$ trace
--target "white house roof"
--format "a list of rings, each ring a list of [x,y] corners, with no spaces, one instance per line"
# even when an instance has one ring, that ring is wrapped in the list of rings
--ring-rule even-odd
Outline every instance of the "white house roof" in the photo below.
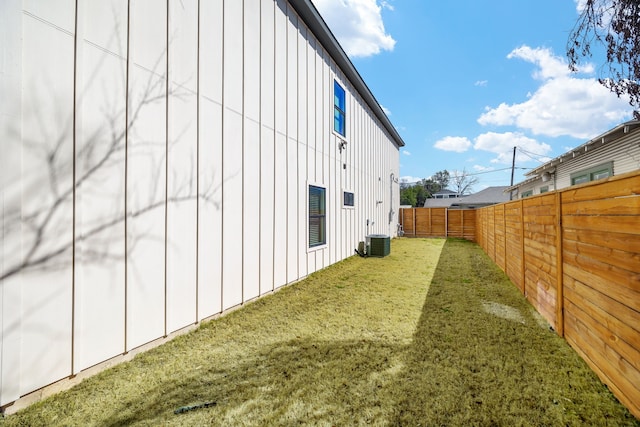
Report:
[[[295,10],[305,23],[318,39],[350,81],[376,116],[381,122],[384,128],[387,130],[398,147],[406,145],[395,128],[358,72],[317,10],[310,0],[289,0],[289,3]]]

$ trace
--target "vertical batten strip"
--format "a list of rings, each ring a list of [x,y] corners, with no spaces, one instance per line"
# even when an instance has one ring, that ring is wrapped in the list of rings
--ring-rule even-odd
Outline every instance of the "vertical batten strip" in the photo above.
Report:
[[[196,69],[196,229],[195,252],[196,252],[195,267],[195,324],[199,323],[199,248],[200,226],[200,102],[201,98],[200,87],[200,25],[201,17],[200,12],[201,0],[197,1],[197,40]]]
[[[129,262],[128,251],[128,220],[129,216],[128,205],[128,191],[129,159],[129,132],[130,78],[131,24],[131,0],[127,0],[127,7],[126,57],[125,84],[125,122],[124,137],[125,148],[124,195],[124,254],[125,258],[124,263],[124,345],[123,354],[128,353],[128,272],[128,266]]]
[[[169,75],[170,53],[169,45],[170,35],[170,0],[166,0],[166,37],[165,41],[166,51],[165,82],[165,200],[164,205],[165,209],[164,222],[164,337],[168,337],[168,283],[167,279],[168,273],[168,213],[169,163],[169,104],[170,84]]]
[[[78,113],[78,105],[77,101],[78,93],[78,66],[78,56],[79,44],[83,42],[78,36],[78,29],[79,23],[78,16],[79,0],[75,0],[74,31],[73,78],[73,115],[72,124],[73,128],[72,135],[72,216],[72,251],[71,256],[72,260],[71,277],[71,299],[71,353],[70,362],[71,376],[75,375],[76,320],[77,322],[76,309],[76,282],[75,278],[76,270],[76,232],[77,210],[77,170],[77,157],[78,121],[77,117]]]

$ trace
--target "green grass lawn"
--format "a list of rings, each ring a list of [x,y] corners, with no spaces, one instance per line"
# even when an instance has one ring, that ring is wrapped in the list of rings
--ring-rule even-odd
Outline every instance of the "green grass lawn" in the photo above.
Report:
[[[388,258],[352,257],[280,291],[200,327],[194,331],[91,378],[74,387],[0,421],[1,426],[172,425],[312,425],[503,426],[640,426],[563,339],[556,336],[505,276],[475,244],[459,240],[423,239],[394,239]]]

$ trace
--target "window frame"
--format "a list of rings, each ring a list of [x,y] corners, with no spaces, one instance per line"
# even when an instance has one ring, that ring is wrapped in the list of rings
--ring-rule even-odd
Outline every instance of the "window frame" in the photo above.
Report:
[[[570,174],[570,181],[572,186],[586,183],[602,179],[608,178],[614,176],[613,169],[613,160],[608,162],[602,163],[591,167],[574,172]],[[595,175],[603,172],[604,170],[609,174],[607,176],[596,178]]]
[[[333,132],[337,135],[341,136],[342,138],[346,138],[347,131],[346,127],[347,123],[346,116],[347,93],[345,87],[334,76],[333,95],[333,119]],[[341,100],[343,105],[341,106],[336,103],[337,96],[336,92],[336,88],[340,89],[342,95]],[[341,129],[336,129],[336,119],[341,117]]]
[[[307,183],[307,190],[307,251],[310,252],[325,248],[327,245],[327,238],[328,234],[327,230],[328,226],[327,225],[328,221],[327,214],[328,211],[327,204],[328,199],[326,186],[314,183]],[[323,209],[323,213],[312,213],[311,205],[312,199],[312,189],[320,189],[323,197],[323,199],[319,204]],[[312,219],[319,219],[322,221],[319,225],[319,232],[322,238],[316,243],[312,243],[311,235],[312,229]]]
[[[529,190],[528,190],[521,193],[520,198],[522,199],[524,198],[533,196],[533,189]]]
[[[342,194],[342,207],[345,209],[355,209],[355,192],[343,189]],[[351,200],[352,204],[347,204],[345,199],[347,194],[351,194]]]
[[[549,192],[549,186],[547,185],[545,186],[540,187],[539,192],[541,194],[543,194]]]

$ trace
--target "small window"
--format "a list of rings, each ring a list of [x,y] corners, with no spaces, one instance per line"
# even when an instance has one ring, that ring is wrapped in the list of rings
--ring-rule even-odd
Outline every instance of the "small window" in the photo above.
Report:
[[[320,246],[326,244],[326,189],[321,187],[309,185],[309,248]]]
[[[354,193],[345,191],[343,193],[343,206],[348,207],[354,207],[355,205],[355,200]]]
[[[530,190],[526,191],[521,194],[521,198],[524,198],[529,197],[533,195],[533,190]]]
[[[334,131],[338,133],[343,136],[346,136],[346,117],[345,119],[346,109],[345,91],[340,84],[334,80]]]
[[[544,186],[540,188],[540,194],[541,194],[545,193],[549,191],[549,186]]]
[[[613,162],[609,162],[585,170],[579,171],[570,175],[571,179],[571,184],[575,185],[587,182],[589,182],[613,176]]]

